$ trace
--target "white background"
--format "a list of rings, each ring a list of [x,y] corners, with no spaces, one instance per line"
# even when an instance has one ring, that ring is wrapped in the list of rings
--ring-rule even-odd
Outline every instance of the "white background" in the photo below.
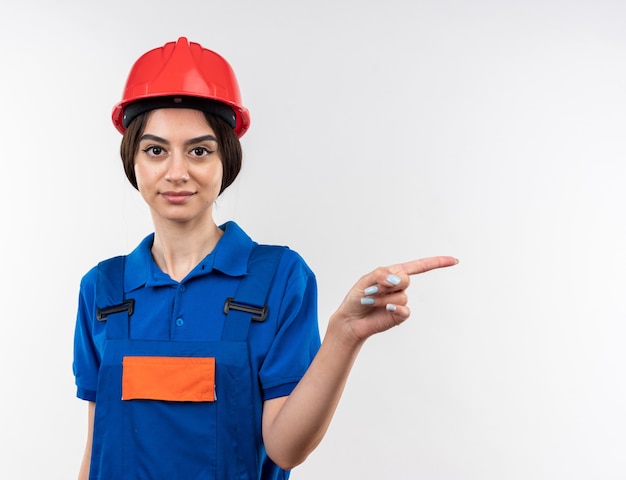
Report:
[[[377,266],[440,253],[459,257],[460,265],[414,278],[410,291],[413,316],[405,325],[370,340],[360,355],[335,418],[324,442],[291,477],[298,480],[339,479],[626,479],[625,266],[626,4],[621,0],[530,0],[240,1],[130,1],[28,0],[0,6],[1,192],[3,289],[0,355],[3,390],[0,417],[2,447],[1,479],[71,479],[76,475],[84,443],[87,405],[76,398],[71,370],[73,333],[79,278],[100,259],[129,251],[152,229],[148,212],[123,175],[118,153],[120,136],[109,121],[113,104],[119,100],[129,67],[141,53],[184,35],[224,55],[235,68],[253,125],[243,139],[245,167],[241,176],[217,204],[216,220],[236,219],[258,242],[287,244],[302,254],[317,274],[320,288],[320,329],[357,277]]]

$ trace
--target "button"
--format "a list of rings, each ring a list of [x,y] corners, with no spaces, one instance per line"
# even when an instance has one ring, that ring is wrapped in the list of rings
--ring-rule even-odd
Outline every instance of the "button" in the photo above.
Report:
[[[184,325],[184,321],[183,318],[177,318],[176,321],[176,325],[179,326],[179,327]]]
[[[185,285],[180,285],[179,289],[180,289],[181,292],[185,292],[186,288]]]

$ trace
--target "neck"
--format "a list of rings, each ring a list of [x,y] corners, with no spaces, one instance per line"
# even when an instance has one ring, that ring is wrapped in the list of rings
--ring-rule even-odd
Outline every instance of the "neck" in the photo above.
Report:
[[[214,249],[223,233],[212,220],[206,225],[199,225],[191,226],[181,225],[162,227],[155,225],[154,243],[151,250],[153,258],[161,270],[175,280],[180,281]]]

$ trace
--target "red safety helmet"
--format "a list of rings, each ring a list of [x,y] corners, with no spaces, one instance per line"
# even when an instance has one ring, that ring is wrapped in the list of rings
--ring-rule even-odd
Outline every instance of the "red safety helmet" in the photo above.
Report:
[[[124,133],[131,120],[141,113],[158,108],[176,107],[181,108],[193,108],[209,112],[224,118],[231,126],[239,137],[243,136],[250,124],[250,116],[248,110],[242,105],[239,87],[234,71],[226,60],[216,53],[203,47],[197,43],[191,43],[184,37],[180,37],[177,42],[171,42],[147,52],[136,61],[129,74],[125,87],[122,100],[113,108],[112,121],[119,132]]]

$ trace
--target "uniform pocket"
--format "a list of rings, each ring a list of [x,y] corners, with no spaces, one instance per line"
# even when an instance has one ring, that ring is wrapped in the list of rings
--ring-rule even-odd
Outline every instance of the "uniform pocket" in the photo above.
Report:
[[[122,400],[156,400],[188,402],[215,402],[215,358],[207,357],[128,356],[124,356],[122,364]]]

